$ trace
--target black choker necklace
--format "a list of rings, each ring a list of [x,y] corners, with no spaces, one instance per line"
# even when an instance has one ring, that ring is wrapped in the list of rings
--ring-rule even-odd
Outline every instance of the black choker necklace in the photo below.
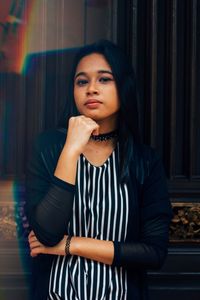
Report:
[[[108,133],[105,133],[97,135],[91,135],[91,137],[89,137],[93,140],[98,141],[106,141],[111,139],[114,138],[118,137],[118,131],[116,130],[113,131]]]

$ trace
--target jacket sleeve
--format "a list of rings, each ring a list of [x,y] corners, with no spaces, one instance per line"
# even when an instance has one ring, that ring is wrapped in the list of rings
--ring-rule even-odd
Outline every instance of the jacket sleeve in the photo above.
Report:
[[[49,145],[49,139],[40,136],[34,145],[31,157],[27,166],[26,183],[26,211],[29,223],[31,228],[34,232],[40,242],[47,246],[53,246],[59,242],[67,231],[67,227],[72,211],[75,186],[60,179],[54,176],[54,172],[61,149],[59,145],[55,143],[53,145]]]
[[[145,178],[142,189],[142,193],[140,209],[140,237],[138,242],[114,242],[114,256],[113,265],[118,266],[123,266],[128,268],[143,269],[159,269],[163,264],[167,253],[169,226],[172,216],[172,212],[168,194],[165,175],[162,163],[155,152],[152,150],[152,157],[149,163],[149,175]]]

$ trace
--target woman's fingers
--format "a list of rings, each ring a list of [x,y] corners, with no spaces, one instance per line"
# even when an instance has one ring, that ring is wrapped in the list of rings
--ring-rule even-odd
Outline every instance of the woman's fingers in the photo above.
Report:
[[[41,253],[45,253],[45,247],[42,243],[41,244],[38,240],[33,231],[31,231],[28,236],[28,240],[30,249],[30,254],[33,258],[34,257]]]
[[[28,239],[30,250],[30,255],[33,257],[37,256],[39,254],[46,254],[61,255],[65,255],[65,247],[67,236],[65,235],[61,241],[56,245],[51,247],[48,247],[44,245],[38,240],[33,231],[31,231],[28,237]]]
[[[41,246],[43,246],[41,243],[36,240],[37,241],[33,241],[29,244],[31,249]]]
[[[66,143],[68,146],[69,151],[71,149],[73,153],[77,153],[79,155],[83,152],[85,147],[88,142],[91,135],[91,134],[98,135],[99,133],[99,126],[93,119],[83,116],[78,116],[74,117],[70,117],[69,121],[67,136]]]
[[[29,243],[33,242],[34,241],[38,240],[36,236],[33,236],[28,239]]]
[[[39,246],[35,248],[33,248],[31,249],[30,254],[33,258],[34,257],[38,255],[39,254],[45,254],[45,251],[44,247],[40,246]]]
[[[33,236],[35,236],[34,232],[33,231],[33,230],[29,233],[28,238],[29,239]]]
[[[44,254],[47,252],[45,251],[46,247],[45,246],[38,242],[33,242],[30,246],[30,255],[33,256],[37,256],[39,254]]]
[[[97,128],[93,130],[92,135],[99,135],[99,127],[97,127]]]

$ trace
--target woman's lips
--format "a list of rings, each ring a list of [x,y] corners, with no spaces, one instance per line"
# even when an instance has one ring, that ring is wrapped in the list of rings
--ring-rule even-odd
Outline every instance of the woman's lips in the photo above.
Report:
[[[98,108],[101,103],[99,102],[92,102],[94,103],[90,103],[86,104],[86,107],[89,108],[93,109]]]
[[[95,109],[93,108],[98,108],[101,103],[100,101],[96,100],[88,100],[88,102],[87,100],[85,104],[87,108],[90,108]]]

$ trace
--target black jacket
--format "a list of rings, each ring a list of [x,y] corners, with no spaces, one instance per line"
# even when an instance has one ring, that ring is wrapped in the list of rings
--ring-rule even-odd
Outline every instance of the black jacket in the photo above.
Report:
[[[125,242],[120,242],[114,241],[114,255],[113,266],[122,266],[128,269],[128,299],[148,299],[147,293],[146,274],[146,269],[159,269],[162,265],[167,254],[169,225],[172,215],[167,189],[165,175],[161,161],[153,149],[148,146],[138,144],[137,149],[140,153],[140,158],[137,162],[133,159],[130,168],[130,177],[128,183],[128,188],[130,192],[129,208],[131,212],[131,219],[129,216],[127,238]],[[54,172],[59,157],[66,139],[66,130],[60,129],[53,131],[45,132],[39,136],[35,143],[27,171],[26,190],[26,210],[31,229],[33,229],[39,240],[45,245],[52,246],[58,243],[66,232],[67,225],[69,220],[72,208],[75,188],[75,186],[59,179],[54,176]],[[49,274],[51,266],[52,256],[48,255],[40,255],[36,258],[33,258],[33,299],[42,300],[47,298],[46,294],[48,289]]]

